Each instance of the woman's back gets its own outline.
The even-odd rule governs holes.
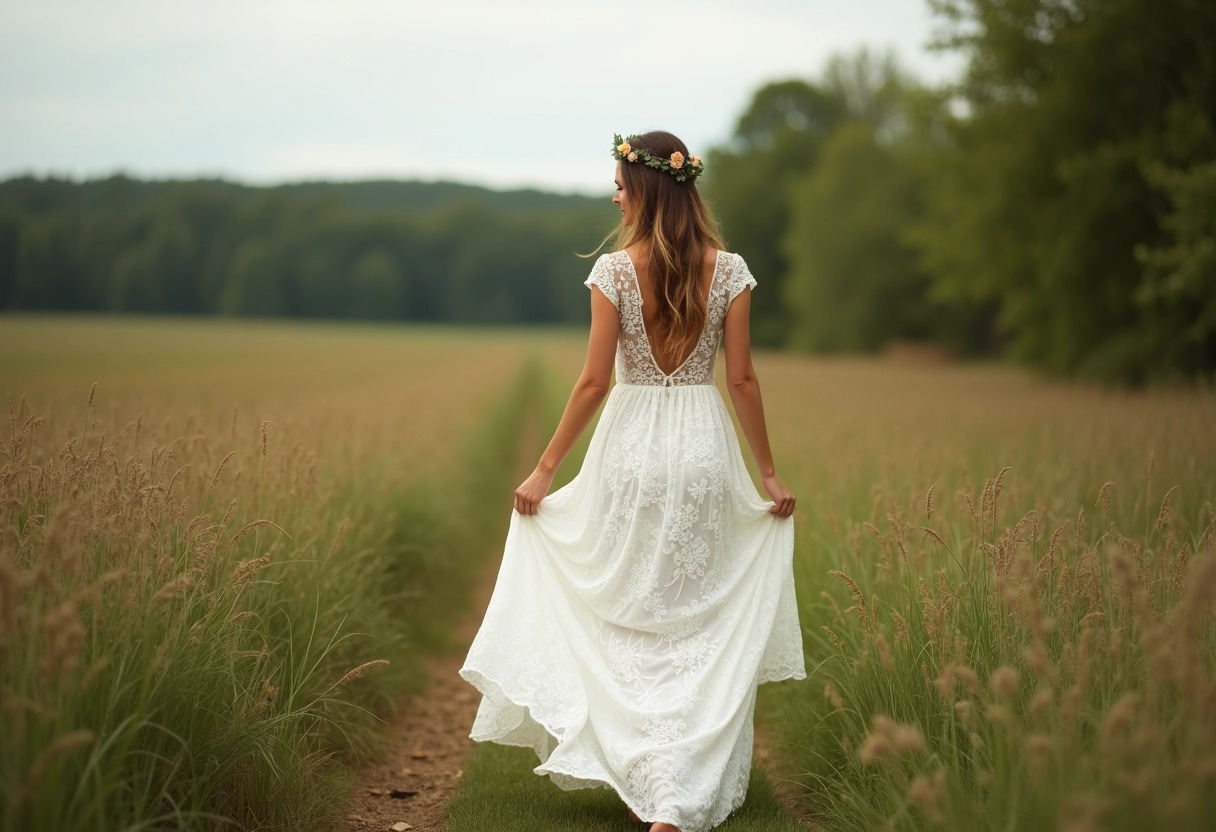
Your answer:
[[[653,356],[661,372],[670,375],[687,359],[695,345],[679,356],[666,356],[652,334],[658,331],[659,304],[667,302],[657,294],[649,274],[649,250],[645,245],[639,244],[629,247],[626,251],[637,275],[639,290],[642,301],[642,316]],[[697,284],[700,298],[705,302],[704,308],[708,308],[708,298],[718,259],[718,250],[706,247],[702,257],[701,271]]]
[[[728,310],[737,296],[755,283],[741,256],[714,250],[708,259],[708,275],[702,275],[700,320],[696,322],[693,342],[678,362],[658,357],[655,323],[664,301],[638,270],[628,249],[602,255],[596,262],[585,284],[598,288],[616,309],[620,322],[615,353],[615,368],[617,384],[668,387],[695,385],[713,385],[717,355]]]

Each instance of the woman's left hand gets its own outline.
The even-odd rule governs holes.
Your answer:
[[[514,501],[514,508],[522,515],[530,516],[536,514],[539,504],[548,493],[553,479],[553,473],[544,471],[539,467],[515,490]]]

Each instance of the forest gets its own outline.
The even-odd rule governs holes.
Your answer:
[[[757,89],[731,135],[708,154],[704,185],[732,249],[743,255],[762,284],[754,303],[753,335],[762,345],[820,352],[872,352],[897,342],[933,342],[958,355],[1000,355],[1047,372],[1130,384],[1211,377],[1216,368],[1216,52],[1216,5],[1200,0],[931,0],[940,25],[938,48],[964,54],[967,67],[957,82],[936,88],[919,82],[889,55],[865,50],[835,57],[813,77],[778,80]],[[412,182],[309,183],[257,188],[221,181],[141,181],[119,175],[87,182],[21,177],[0,183],[0,308],[373,319],[491,324],[569,323],[587,319],[582,281],[590,263],[573,255],[593,251],[618,217],[608,200],[528,191],[499,192],[467,185]]]
[[[472,186],[415,182],[309,183],[258,189],[222,181],[148,182],[117,176],[92,182],[16,179],[0,184],[0,305],[10,308],[494,323],[534,323],[578,320],[585,315],[586,291],[575,277],[586,267],[572,252],[593,250],[609,227],[614,213],[608,201],[531,192],[500,193]]]

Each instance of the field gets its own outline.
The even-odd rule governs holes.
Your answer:
[[[546,439],[581,361],[581,335],[151,319],[0,318],[0,389],[12,397],[0,477],[0,801],[5,829],[231,828],[326,829],[334,822],[354,768],[382,747],[376,719],[422,682],[419,656],[445,647],[470,579],[500,547],[518,448]],[[831,829],[1202,828],[1216,812],[1216,530],[1216,396],[1210,391],[1117,392],[1038,380],[1008,367],[757,357],[778,468],[798,496],[796,570],[810,680],[762,687],[760,714],[818,824]],[[494,796],[475,793],[480,748],[456,803],[467,816]]]
[[[0,775],[4,829],[231,828],[225,817],[245,828],[329,829],[342,806],[350,766],[378,750],[377,715],[387,716],[404,691],[421,686],[420,651],[441,645],[484,545],[510,509],[485,510],[502,493],[531,379],[527,358],[543,341],[467,333],[157,320],[13,319],[0,324],[0,385],[11,394],[3,461],[0,566],[0,688],[3,700]]]
[[[833,829],[1207,829],[1216,815],[1216,453],[1216,400],[1210,392],[1121,393],[1039,381],[1005,368],[921,367],[842,361],[827,364],[774,357],[761,369],[779,461],[800,499],[796,568],[810,682],[774,691],[764,700],[782,738],[784,755],[824,825]]]

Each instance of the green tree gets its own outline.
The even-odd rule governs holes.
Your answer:
[[[788,343],[792,331],[805,329],[784,301],[789,296],[784,287],[797,271],[786,242],[794,235],[795,212],[805,221],[806,215],[793,205],[803,192],[802,183],[824,164],[821,157],[825,145],[842,125],[860,122],[883,141],[890,141],[907,130],[907,113],[903,92],[910,84],[891,54],[862,49],[851,54],[834,56],[828,61],[818,81],[790,80],[768,84],[756,92],[747,110],[739,118],[731,144],[712,153],[708,191],[721,220],[729,245],[743,256],[763,286],[753,299],[753,331],[756,342],[773,346]]]
[[[385,246],[377,246],[367,251],[358,258],[351,269],[349,287],[351,298],[350,310],[353,317],[367,319],[401,319],[407,316],[405,307],[407,295],[406,278],[396,254]]]
[[[157,220],[147,240],[123,248],[114,263],[110,284],[109,309],[142,312],[192,312],[198,309],[197,286],[197,254],[192,229],[177,217],[170,215]]]
[[[16,277],[13,292],[13,304],[15,308],[32,309],[84,309],[86,294],[77,243],[79,222],[74,217],[58,214],[46,214],[30,218],[23,223],[16,250]]]
[[[927,296],[928,277],[918,266],[916,252],[902,238],[903,229],[919,217],[921,184],[914,171],[893,148],[880,145],[870,124],[854,123],[837,130],[824,146],[819,164],[793,192],[791,221],[784,244],[791,267],[784,294],[794,321],[789,340],[794,347],[817,350],[874,350],[893,338],[925,339],[934,335],[934,311]]]
[[[792,184],[813,165],[822,142],[840,122],[844,114],[843,102],[807,80],[789,80],[768,84],[755,93],[747,111],[738,120],[733,141],[726,147],[714,150],[708,155],[707,196],[715,209],[730,248],[743,256],[762,285],[753,299],[753,338],[759,344],[780,345],[785,341],[790,322],[782,301],[782,286],[789,268],[781,242],[789,222],[789,190]]]
[[[251,238],[238,248],[232,260],[225,285],[219,299],[218,311],[223,314],[268,316],[281,315],[284,311],[284,279],[272,242]]]
[[[1152,324],[1147,333],[1150,354],[1162,356],[1169,366],[1192,375],[1216,366],[1216,161],[1197,164],[1187,169],[1172,169],[1160,164],[1146,171],[1147,180],[1169,197],[1172,210],[1162,221],[1171,238],[1155,249],[1140,245],[1135,252],[1143,266],[1143,277],[1133,298]]]
[[[1048,370],[1138,381],[1153,373],[1196,370],[1176,363],[1182,353],[1153,334],[1169,330],[1184,308],[1196,313],[1200,306],[1171,306],[1166,327],[1163,306],[1138,299],[1146,265],[1134,253],[1168,246],[1170,201],[1145,175],[1159,165],[1184,168],[1216,159],[1216,67],[1210,48],[1216,40],[1216,5],[1189,0],[931,0],[950,28],[943,45],[966,52],[970,62],[959,89],[964,113],[951,127],[952,152],[943,155],[929,190],[928,217],[915,236],[940,295],[995,303],[1015,357]],[[1210,355],[1210,349],[1184,351],[1191,356]]]
[[[5,308],[11,305],[17,288],[18,252],[21,229],[20,217],[14,212],[7,215],[0,213],[0,308]]]

